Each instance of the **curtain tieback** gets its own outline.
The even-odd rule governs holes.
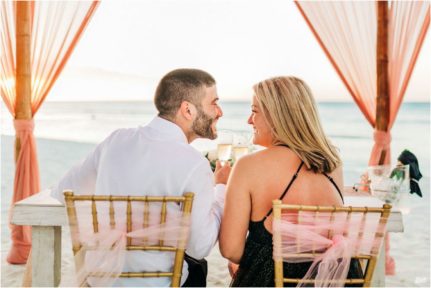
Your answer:
[[[375,130],[373,134],[375,143],[380,146],[381,146],[385,149],[388,149],[390,146],[391,138],[391,134],[388,130],[388,132],[385,131]]]
[[[14,125],[16,132],[33,132],[34,128],[34,120],[32,119],[14,119]]]

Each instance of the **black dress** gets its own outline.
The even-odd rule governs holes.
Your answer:
[[[239,267],[235,276],[231,283],[231,287],[272,287],[275,285],[274,278],[274,264],[273,257],[272,234],[265,229],[264,222],[272,212],[272,208],[263,219],[257,222],[249,221],[249,233],[246,241],[243,255],[241,259]],[[304,262],[302,263],[284,263],[283,267],[284,271],[284,277],[295,278],[303,278],[313,262]],[[348,274],[348,278],[362,278],[363,274],[358,259],[352,259]],[[284,192],[279,199],[283,198],[296,178],[304,163],[302,161],[297,170]],[[326,174],[324,174],[334,185],[343,200],[343,196],[333,179]],[[296,284],[290,283],[285,283],[285,286],[296,286]]]

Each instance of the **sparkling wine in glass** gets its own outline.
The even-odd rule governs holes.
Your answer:
[[[234,146],[233,148],[233,152],[235,161],[236,161],[242,157],[248,154],[249,153],[249,149],[248,146]]]
[[[233,152],[234,160],[236,161],[249,153],[249,141],[245,135],[235,135],[235,139],[233,148]]]
[[[218,142],[217,149],[218,158],[221,162],[222,165],[231,158],[233,142],[233,137],[232,133],[224,131],[221,131],[218,136],[217,141]]]

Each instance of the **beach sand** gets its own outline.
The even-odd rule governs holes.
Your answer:
[[[430,287],[430,234],[429,195],[430,185],[428,172],[421,181],[424,198],[420,198],[413,195],[406,195],[410,209],[409,214],[404,215],[404,233],[391,233],[391,254],[395,258],[397,266],[397,275],[386,277],[386,286],[391,287]],[[1,264],[1,287],[16,287],[21,285],[24,271],[24,265],[10,265],[5,261],[10,245],[10,234],[7,222],[10,203],[12,196],[14,167],[13,160],[13,138],[9,136],[1,136]],[[90,144],[42,139],[38,139],[37,144],[42,189],[48,188],[56,183],[67,170],[82,159],[94,148],[95,144]],[[216,245],[210,256],[206,258],[209,264],[208,286],[228,286],[230,279],[227,269],[227,261],[221,257]],[[67,229],[63,229],[62,246],[62,286],[73,286],[73,261],[69,236]]]

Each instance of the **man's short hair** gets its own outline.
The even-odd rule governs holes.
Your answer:
[[[171,119],[175,116],[183,101],[188,101],[197,106],[201,106],[202,97],[204,96],[202,87],[210,87],[216,84],[215,79],[207,72],[197,69],[177,69],[168,73],[160,80],[155,93],[154,102],[160,117]]]

